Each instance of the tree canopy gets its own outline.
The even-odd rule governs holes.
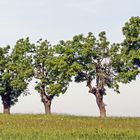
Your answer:
[[[136,79],[136,76],[139,74],[140,70],[140,17],[131,17],[128,22],[127,21],[122,29],[124,37],[124,40],[121,45],[122,46],[121,53],[122,54],[121,56],[123,63],[124,61],[124,66],[121,71],[123,71],[119,74],[121,74],[125,83],[129,82]]]

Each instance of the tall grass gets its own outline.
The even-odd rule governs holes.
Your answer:
[[[59,115],[0,115],[0,140],[140,140],[140,118],[108,118],[102,119],[95,117],[79,117],[75,116]]]

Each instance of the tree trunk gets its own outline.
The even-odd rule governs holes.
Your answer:
[[[44,105],[45,110],[45,114],[51,114],[51,102],[53,98],[53,96],[51,95],[46,94],[45,90],[45,86],[43,85],[39,88],[41,89],[40,96],[41,94],[41,99]]]
[[[51,114],[51,107],[52,97],[47,95],[42,94],[41,96],[43,104],[44,104],[45,112],[45,114]]]
[[[51,99],[48,99],[46,96],[44,100],[43,98],[43,102],[45,109],[45,114],[51,114]]]
[[[106,117],[106,112],[105,105],[103,101],[103,95],[100,90],[96,89],[96,94],[95,95],[97,104],[100,111],[100,117],[102,118]]]
[[[6,114],[10,114],[10,98],[8,94],[6,95],[2,95],[2,99],[3,107],[3,113]]]

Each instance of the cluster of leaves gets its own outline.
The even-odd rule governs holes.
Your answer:
[[[125,23],[125,26],[123,28],[123,33],[125,38],[121,45],[122,45],[121,54],[121,58],[123,62],[123,66],[121,72],[120,71],[120,76],[122,80],[121,81],[125,83],[132,82],[130,81],[135,80],[137,75],[138,75],[140,71],[139,67],[140,69],[140,17],[131,17],[129,21]]]
[[[9,46],[4,48],[0,47],[0,55],[1,53],[0,58],[0,92],[2,95],[5,91],[4,85],[6,84],[5,81],[5,79],[7,79],[11,76],[8,74],[3,73],[5,72],[6,63],[7,65],[8,61],[7,57],[8,57]]]

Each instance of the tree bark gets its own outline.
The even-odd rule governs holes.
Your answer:
[[[6,114],[10,114],[10,97],[7,93],[7,95],[2,95],[2,99],[3,107],[3,113]]]
[[[106,112],[105,105],[103,101],[103,95],[99,89],[97,87],[95,96],[96,98],[96,102],[98,106],[100,113],[100,117],[102,118],[106,117]]]
[[[53,97],[54,96],[46,94],[45,89],[45,85],[42,84],[40,88],[41,89],[40,96],[41,94],[41,99],[44,105],[45,110],[45,114],[51,114],[51,104]]]
[[[100,89],[99,91],[99,89],[94,87],[91,85],[91,81],[89,81],[91,80],[87,81],[87,85],[89,88],[89,93],[90,93],[94,94],[96,98],[96,102],[98,106],[100,113],[100,117],[102,118],[106,117],[106,112],[105,105],[103,101],[103,93],[102,93]]]
[[[51,105],[52,99],[46,96],[43,96],[42,101],[44,105],[45,110],[45,114],[51,114]]]

